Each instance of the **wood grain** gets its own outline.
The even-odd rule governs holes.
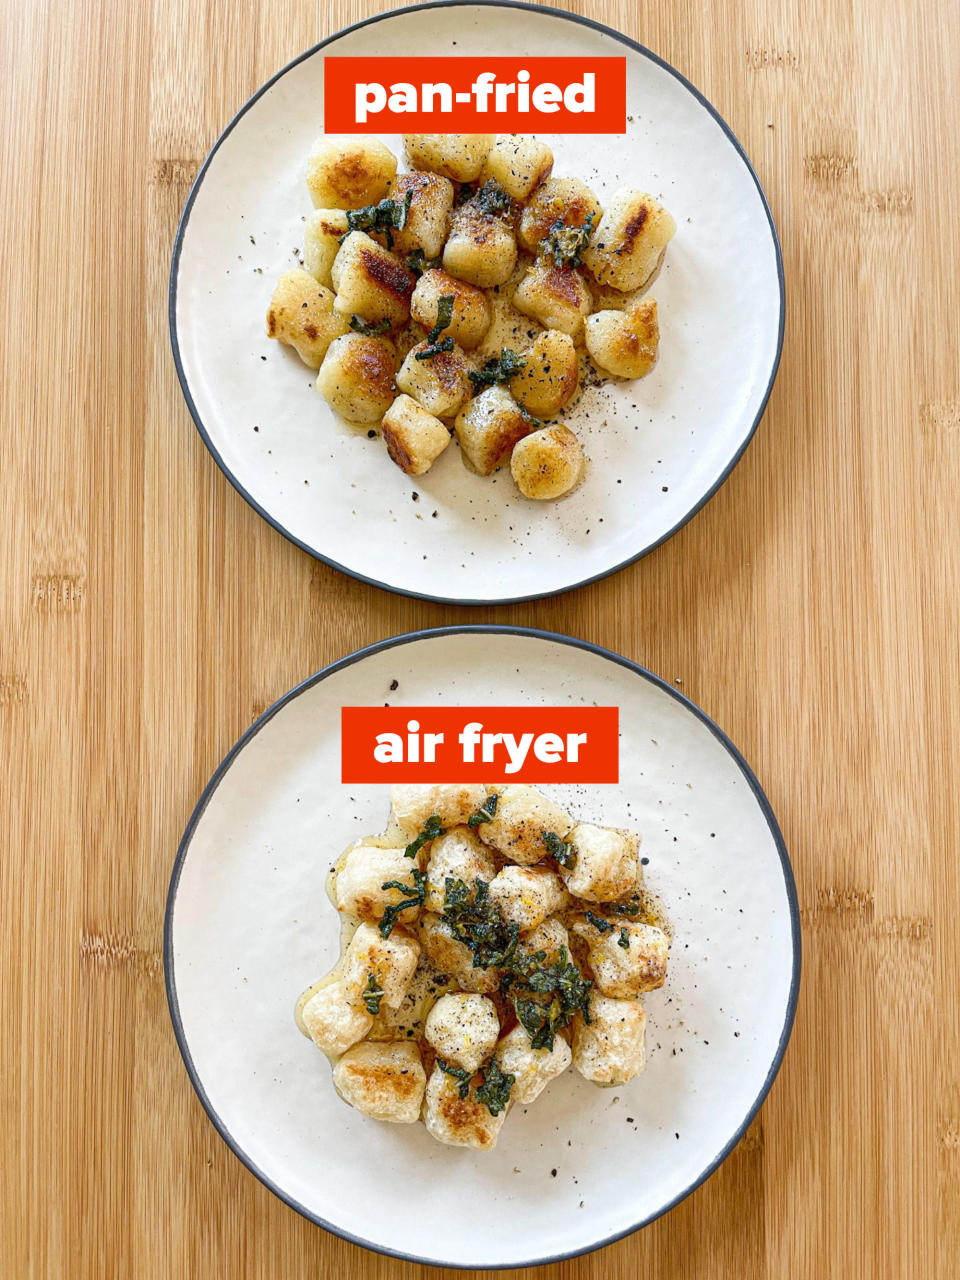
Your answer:
[[[956,924],[960,882],[960,534],[960,156],[954,128],[960,112],[960,8],[927,0],[775,1],[571,4],[652,46],[707,93],[744,143],[768,192],[782,237],[788,290],[787,337],[779,380],[759,434],[725,487],[671,543],[618,576],[554,601],[478,612],[411,602],[360,585],[308,559],[258,519],[221,477],[189,421],[168,351],[165,284],[176,221],[193,175],[226,120],[267,75],[325,34],[380,8],[376,1],[229,5],[225,0],[37,0],[0,9],[4,325],[0,331],[0,878],[2,882],[2,1125],[0,1275],[14,1277],[426,1277],[430,1270],[369,1255],[305,1223],[252,1179],[218,1138],[187,1083],[166,1013],[160,951],[164,896],[175,847],[194,800],[223,752],[266,705],[304,675],[362,644],[424,625],[487,619],[546,626],[610,646],[680,683],[741,745],[773,800],[794,858],[803,912],[806,969],[795,1033],[783,1070],[757,1122],[722,1170],[666,1219],[597,1255],[541,1270],[544,1280],[954,1276],[960,1240],[960,933]]]

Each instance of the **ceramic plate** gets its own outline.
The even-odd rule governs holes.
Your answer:
[[[716,112],[677,72],[622,35],[569,14],[524,5],[426,5],[385,14],[333,36],[279,73],[242,109],[216,144],[191,190],[177,237],[171,278],[170,319],[175,358],[186,399],[202,436],[228,479],[265,518],[305,550],[352,575],[404,594],[462,603],[502,602],[554,594],[609,574],[655,547],[691,517],[723,481],[747,445],[766,404],[779,360],[783,319],[782,267],[776,233],[757,178],[735,138]],[[321,126],[324,57],[423,53],[627,56],[627,136],[543,136],[555,151],[555,175],[578,175],[596,190],[602,203],[619,185],[636,185],[661,197],[679,225],[653,289],[660,307],[661,356],[653,371],[640,381],[589,388],[566,416],[583,444],[590,464],[584,483],[563,502],[535,503],[520,498],[507,469],[491,480],[466,472],[456,447],[449,448],[426,476],[410,479],[389,462],[382,441],[343,425],[313,388],[313,374],[292,351],[266,339],[263,321],[276,278],[296,263],[310,201],[305,185],[305,158]],[[399,155],[400,136],[384,135],[384,141]]]
[[[219,767],[190,820],[173,872],[165,928],[165,965],[171,1014],[190,1077],[215,1126],[242,1161],[288,1204],[333,1232],[382,1252],[450,1266],[507,1268],[566,1257],[605,1244],[661,1215],[705,1179],[741,1137],[778,1070],[791,1028],[799,978],[799,922],[792,874],[777,824],[759,785],[735,747],[705,715],[657,677],[610,653],[564,637],[507,628],[448,628],[395,638],[354,654],[296,687],[256,722]],[[367,1119],[336,1097],[327,1060],[293,1025],[293,1005],[300,991],[330,968],[339,954],[337,918],[323,887],[330,863],[352,839],[385,827],[388,788],[340,785],[340,706],[391,704],[518,705],[617,704],[621,713],[621,781],[617,786],[544,788],[579,816],[642,832],[649,886],[663,897],[676,931],[667,984],[646,997],[648,1060],[646,1071],[626,1086],[603,1091],[569,1070],[527,1109],[514,1108],[493,1152],[481,1154],[439,1145],[421,1125],[393,1126]]]

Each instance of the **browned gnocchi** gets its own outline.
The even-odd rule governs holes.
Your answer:
[[[307,159],[307,187],[315,209],[305,216],[301,266],[281,276],[267,312],[267,334],[292,347],[317,374],[316,387],[337,415],[384,442],[388,457],[409,476],[423,476],[448,452],[459,451],[467,470],[484,477],[507,468],[521,497],[550,501],[574,491],[587,471],[572,412],[581,391],[608,379],[637,379],[649,373],[658,359],[660,336],[657,302],[645,293],[677,228],[674,218],[652,195],[623,186],[604,203],[581,178],[554,174],[555,155],[546,143],[532,135],[403,135],[403,167],[385,144],[374,138],[320,138]]]

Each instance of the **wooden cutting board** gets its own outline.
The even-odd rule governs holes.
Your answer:
[[[347,1246],[289,1211],[238,1164],[205,1117],[182,1068],[166,1011],[160,950],[165,887],[184,820],[218,759],[257,714],[302,676],[358,646],[401,631],[464,619],[536,624],[608,645],[675,681],[733,736],[757,771],[781,820],[797,873],[804,930],[804,980],[793,1043],[769,1099],[738,1150],[712,1179],[665,1219],[597,1255],[543,1270],[544,1277],[780,1280],[784,1277],[955,1277],[960,1240],[960,930],[960,642],[960,146],[960,8],[927,0],[774,5],[770,0],[570,5],[639,39],[681,70],[718,106],[754,161],[782,235],[788,294],[787,333],[780,376],[759,434],[719,495],[669,544],[615,577],[550,602],[477,611],[415,603],[363,586],[311,561],[263,523],[222,478],[189,421],[168,351],[166,293],[172,237],[191,179],[225,122],[263,79],[319,38],[382,7],[372,0],[325,5],[35,0],[0,12],[1,239],[6,317],[0,340],[0,816],[3,1140],[0,1275],[12,1277],[410,1277],[434,1273]]]

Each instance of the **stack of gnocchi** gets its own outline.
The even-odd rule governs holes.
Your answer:
[[[378,139],[319,140],[308,160],[307,185],[315,207],[306,222],[302,267],[282,274],[267,311],[267,334],[294,348],[316,375],[316,387],[336,413],[355,425],[379,429],[390,457],[407,475],[425,474],[455,437],[465,466],[486,477],[507,463],[523,497],[554,500],[574,489],[585,469],[581,444],[560,417],[579,391],[584,348],[600,375],[631,379],[645,375],[657,360],[659,341],[657,302],[644,293],[676,228],[673,217],[653,197],[633,189],[618,190],[604,210],[590,188],[577,178],[553,178],[553,154],[541,140],[522,135],[404,135],[408,171],[398,172],[397,157]]]
[[[377,1120],[423,1124],[441,1144],[491,1150],[513,1105],[530,1105],[552,1080],[570,1067],[600,1086],[623,1085],[645,1066],[645,1013],[640,997],[664,984],[672,934],[656,898],[644,889],[637,835],[580,821],[530,786],[515,784],[496,789],[472,785],[395,786],[386,834],[361,839],[346,850],[331,872],[329,891],[343,922],[342,955],[332,972],[303,992],[296,1006],[296,1024],[333,1063],[333,1084],[344,1101]]]

